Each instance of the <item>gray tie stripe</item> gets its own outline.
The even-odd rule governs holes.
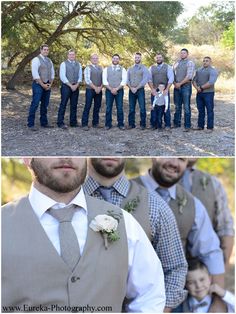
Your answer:
[[[60,209],[56,209],[50,208],[47,212],[56,219],[57,219],[60,224],[59,227],[59,236],[60,242],[61,256],[64,261],[70,268],[73,271],[78,262],[80,258],[80,249],[77,237],[71,222],[74,214],[79,207],[73,204],[66,207]]]

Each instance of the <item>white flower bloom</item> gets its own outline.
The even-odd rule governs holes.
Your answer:
[[[90,226],[90,228],[96,232],[102,231],[103,232],[112,232],[116,230],[117,230],[118,225],[118,221],[112,217],[107,215],[97,215],[91,222],[89,226]]]

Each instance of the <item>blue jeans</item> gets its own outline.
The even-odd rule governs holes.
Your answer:
[[[205,125],[205,109],[207,112],[207,129],[213,129],[214,127],[214,92],[205,92],[207,93],[200,92],[202,93],[197,93],[196,99],[197,107],[199,113],[198,118],[198,127],[202,128],[203,129]]]
[[[166,112],[164,112],[164,117],[165,127],[169,127],[170,129],[171,125],[171,121],[170,104],[170,95],[168,92],[168,108]],[[156,110],[154,109],[155,110],[151,110],[150,124],[152,127],[156,127],[157,125],[155,121],[157,119],[156,115],[154,111]],[[153,103],[154,97],[155,96],[151,95],[151,104]],[[160,125],[162,125],[162,118],[163,114],[161,117],[161,120]]]
[[[145,127],[146,127],[146,117],[145,98],[145,93],[144,88],[139,88],[136,93],[132,93],[131,89],[130,91],[129,89],[129,117],[128,115],[129,126],[134,127],[135,127],[135,109],[137,100],[138,100],[140,111],[140,126]]]
[[[124,122],[123,103],[123,98],[124,92],[123,88],[121,89],[120,89],[116,95],[114,95],[109,91],[111,90],[106,89],[106,119],[105,126],[108,127],[112,127],[112,110],[114,99],[116,103],[117,113],[117,122],[118,122],[117,126],[120,127],[124,126]]]
[[[72,91],[70,87],[63,83],[62,82],[61,89],[61,102],[59,107],[57,123],[58,127],[60,127],[64,125],[64,117],[66,109],[67,104],[69,99],[70,99],[70,126],[77,126],[77,107],[79,94],[79,90]]]
[[[175,127],[181,127],[182,107],[182,103],[184,107],[184,127],[186,128],[190,128],[191,126],[191,112],[190,103],[192,91],[192,85],[189,83],[182,85],[179,89],[174,88],[174,97],[175,111],[174,118],[173,122]]]
[[[102,99],[102,91],[98,94],[96,93],[94,89],[92,89],[86,88],[85,101],[85,105],[82,117],[82,127],[86,126],[88,125],[89,115],[89,114],[92,104],[93,99],[94,101],[93,116],[92,125],[95,126],[99,124],[99,112],[101,107]]]
[[[30,127],[34,126],[35,119],[35,115],[40,102],[40,126],[44,126],[48,125],[47,114],[47,110],[49,103],[50,96],[51,90],[46,90],[42,88],[39,84],[34,81],[32,84],[32,93],[33,91],[32,101],[29,109],[28,122],[27,124],[29,128]]]

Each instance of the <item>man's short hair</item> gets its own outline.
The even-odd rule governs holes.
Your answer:
[[[201,270],[205,270],[209,273],[207,266],[201,261],[197,258],[192,258],[188,260],[188,271]]]
[[[72,52],[75,53],[76,53],[74,49],[69,49],[68,52],[68,54]]]
[[[40,51],[41,50],[46,47],[48,48],[50,47],[46,44],[42,44],[40,47]]]
[[[187,55],[189,53],[188,49],[184,48],[180,50],[183,51],[187,52]]]
[[[116,56],[120,59],[120,58],[119,54],[116,53],[112,55],[112,58]]]
[[[211,62],[211,57],[207,56],[206,56],[202,59],[204,60],[205,59],[209,59]]]
[[[142,54],[140,52],[136,52],[135,55],[137,55],[141,56]]]
[[[156,55],[157,57],[157,55],[161,55],[163,58],[163,54],[161,52],[157,52]]]

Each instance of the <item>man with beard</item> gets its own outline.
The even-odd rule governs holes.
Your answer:
[[[124,93],[124,86],[126,85],[127,77],[127,73],[124,67],[119,65],[120,57],[117,53],[112,56],[112,64],[103,70],[103,84],[106,88],[106,118],[105,124],[106,130],[112,129],[112,108],[115,99],[117,111],[117,120],[118,124],[117,125],[120,130],[125,130],[124,123],[123,101]]]
[[[135,128],[135,110],[137,99],[139,104],[140,110],[140,126],[143,131],[146,127],[146,119],[145,96],[145,92],[144,88],[149,78],[149,73],[147,67],[140,63],[142,58],[141,53],[137,52],[135,54],[135,64],[127,70],[127,84],[129,88],[129,118],[128,116],[129,124],[129,129]]]
[[[174,73],[172,68],[168,64],[164,63],[164,59],[161,53],[157,53],[155,58],[156,64],[151,66],[149,70],[151,74],[151,77],[148,84],[151,89],[151,104],[153,104],[154,98],[157,94],[159,84],[164,83],[165,87],[163,94],[164,96],[168,95],[168,108],[166,112],[164,112],[164,116],[165,126],[166,130],[170,130],[171,126],[170,100],[170,97],[169,90],[174,80]],[[156,125],[154,123],[154,111],[151,111],[151,114],[150,123],[153,130],[156,129]]]
[[[135,182],[131,182],[126,178],[124,173],[125,159],[119,158],[90,158],[88,165],[88,176],[83,186],[86,193],[90,195],[107,201],[126,210],[132,214],[142,226],[151,241],[156,252],[161,261],[164,273],[166,294],[166,301],[165,312],[169,312],[178,305],[185,296],[184,288],[186,272],[186,263],[177,226],[173,215],[170,209],[160,196],[153,193],[149,193],[146,189],[139,185]]]
[[[220,246],[219,240],[213,229],[208,215],[205,208],[200,201],[182,187],[178,182],[182,176],[187,166],[187,158],[152,158],[152,167],[146,175],[138,177],[135,180],[145,186],[149,191],[158,193],[168,204],[174,213],[179,229],[183,247],[187,257],[198,257],[207,267],[212,277],[212,282],[224,287],[224,266],[223,255]],[[216,308],[218,310],[225,311],[226,309],[221,301],[217,299],[214,300],[212,309]]]
[[[188,191],[198,198],[203,204],[207,210],[208,214],[210,218],[214,229],[220,240],[221,245],[224,255],[225,267],[227,268],[229,265],[229,259],[232,252],[234,240],[234,233],[233,218],[230,211],[228,204],[227,196],[225,192],[224,188],[218,179],[214,176],[206,172],[201,171],[196,169],[195,165],[198,159],[199,158],[188,158],[188,162],[187,167],[179,183]]]
[[[181,127],[182,111],[182,104],[184,111],[184,128],[185,126],[184,132],[189,132],[191,127],[191,105],[192,83],[191,83],[194,76],[195,66],[194,62],[188,58],[189,54],[188,50],[184,47],[180,52],[180,59],[173,65],[174,71],[174,101],[175,107],[174,120],[173,120],[175,128]]]
[[[121,312],[124,297],[128,300],[125,310],[129,312],[162,312],[165,304],[164,279],[160,262],[144,232],[132,216],[119,208],[108,203],[85,195],[81,186],[86,176],[86,160],[82,158],[29,158],[24,160],[33,175],[33,182],[29,195],[16,202],[9,203],[2,208],[2,310],[6,312],[38,311],[53,312]]]

